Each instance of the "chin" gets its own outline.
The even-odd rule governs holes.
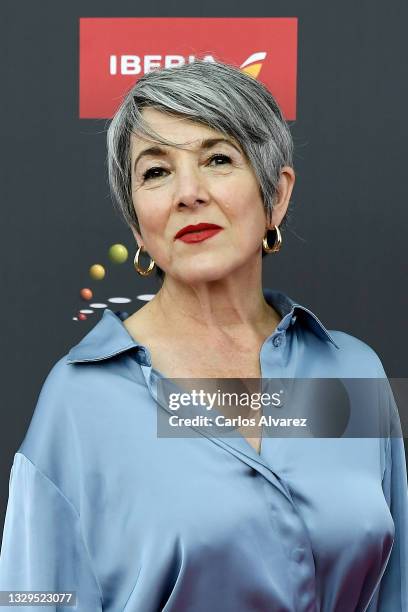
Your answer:
[[[216,281],[225,278],[230,272],[222,266],[221,270],[219,265],[204,266],[196,265],[192,265],[190,266],[185,266],[183,270],[178,271],[175,275],[179,281],[189,284]]]

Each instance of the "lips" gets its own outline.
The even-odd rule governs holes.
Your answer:
[[[197,232],[201,230],[212,229],[222,229],[221,227],[215,224],[205,223],[198,223],[200,224],[193,225],[189,225],[179,230],[175,236],[175,239],[179,238],[185,234],[195,232]]]
[[[210,229],[202,229],[198,231],[190,232],[186,232],[177,239],[185,243],[194,244],[202,242],[208,239],[222,231],[222,228],[214,228]]]

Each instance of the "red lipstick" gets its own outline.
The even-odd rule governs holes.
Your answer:
[[[214,235],[224,228],[217,225],[208,223],[198,223],[200,224],[186,226],[177,232],[174,239],[181,239],[182,241],[187,243],[200,242]]]

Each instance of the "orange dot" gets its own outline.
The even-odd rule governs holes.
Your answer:
[[[80,291],[80,297],[85,300],[91,300],[93,296],[91,289],[87,288],[82,288]]]

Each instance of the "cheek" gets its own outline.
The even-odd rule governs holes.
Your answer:
[[[133,204],[140,224],[146,233],[156,232],[161,228],[165,226],[168,214],[168,209],[165,204],[164,201],[156,196],[152,197],[148,197],[144,193],[143,197],[133,198]]]
[[[266,229],[266,220],[263,203],[258,188],[248,189],[244,192],[236,192],[236,196],[233,200],[231,196],[228,198],[229,210],[226,214],[231,222],[237,242],[243,253],[252,252],[254,248],[260,245]]]
[[[233,190],[229,190],[222,201],[225,212],[232,222],[241,221],[243,226],[263,227],[265,223],[265,216],[264,207],[259,189],[257,185],[242,185],[241,188],[237,188]]]
[[[236,200],[241,207],[250,206],[255,202],[253,201],[260,198],[260,192],[258,184],[254,177],[247,172],[238,173],[228,184],[223,185],[223,189],[225,197],[228,201],[232,201]]]

